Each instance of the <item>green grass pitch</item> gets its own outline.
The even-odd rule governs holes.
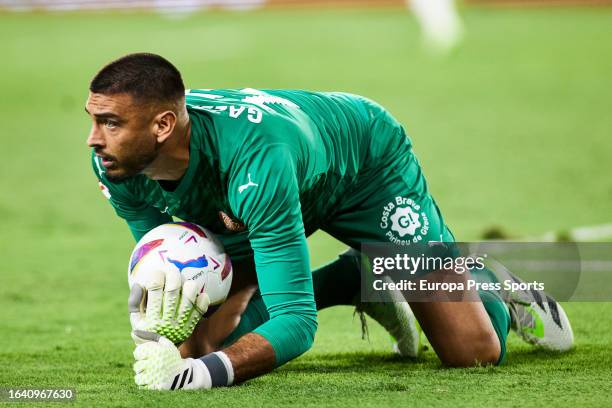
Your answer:
[[[443,369],[430,349],[418,363],[394,358],[386,334],[371,321],[370,342],[360,340],[359,324],[348,307],[322,311],[315,346],[310,352],[271,374],[237,387],[202,392],[160,393],[136,390],[132,377],[132,347],[126,310],[126,266],[133,243],[127,231],[98,190],[85,144],[89,122],[83,110],[89,79],[102,64],[125,53],[144,50],[160,53],[178,64],[189,87],[275,87],[349,91],[370,96],[388,107],[407,126],[433,193],[459,239],[478,239],[484,230],[497,225],[513,236],[529,236],[586,225],[610,222],[612,195],[612,157],[610,101],[612,96],[612,10],[607,8],[553,9],[465,9],[467,29],[466,44],[446,59],[432,58],[420,46],[416,24],[402,9],[294,10],[241,13],[213,12],[172,19],[153,14],[0,15],[0,251],[2,258],[0,293],[0,386],[75,387],[79,406],[183,406],[261,406],[265,405],[326,406],[484,406],[488,404],[520,406],[611,406],[612,334],[609,303],[579,303],[565,305],[575,329],[577,350],[562,356],[534,350],[510,335],[507,362],[502,368]],[[313,267],[334,257],[343,246],[318,234],[310,239]]]

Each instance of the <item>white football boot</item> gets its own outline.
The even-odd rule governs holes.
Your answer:
[[[364,313],[380,324],[391,335],[392,347],[393,351],[401,356],[411,358],[418,358],[423,348],[421,341],[421,329],[410,307],[401,292],[388,290],[378,293],[381,301],[361,302],[361,294],[357,295],[353,303],[356,307],[354,313],[359,314],[363,338],[368,337],[368,328]],[[362,284],[371,287],[374,276],[369,258],[352,248],[342,256],[352,256],[360,267],[363,279]],[[380,276],[384,283],[391,283],[392,279],[387,276]]]
[[[511,328],[526,342],[548,350],[561,352],[570,350],[575,342],[570,322],[562,306],[549,295],[543,291],[531,290],[513,292],[501,290],[500,295],[509,308],[511,319]],[[506,267],[496,260],[490,258],[484,263],[494,273],[499,282],[510,280],[517,283],[524,282],[509,271]]]
[[[367,324],[363,313],[365,313],[377,322],[390,334],[392,341],[392,347],[395,352],[403,357],[416,358],[419,356],[422,350],[421,337],[421,329],[409,305],[400,293],[396,291],[388,291],[384,294],[391,298],[384,302],[357,302],[355,312],[359,314],[362,327],[362,337],[366,337],[368,333]],[[382,279],[387,282],[392,282],[389,277],[384,276]]]
[[[390,335],[392,340],[392,350],[403,357],[417,358],[422,350],[421,339],[421,330],[407,302],[406,301],[395,303],[384,303],[362,302],[357,305],[355,312],[360,314],[363,333],[367,335],[367,328],[365,320],[362,313],[366,314],[383,326]]]

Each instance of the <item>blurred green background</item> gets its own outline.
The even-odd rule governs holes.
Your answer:
[[[90,122],[83,109],[89,80],[102,65],[123,54],[139,51],[157,52],[176,64],[189,88],[297,88],[346,91],[368,96],[384,105],[403,123],[413,140],[432,192],[459,240],[477,240],[489,229],[504,230],[509,237],[539,236],[549,231],[565,231],[578,226],[612,222],[612,114],[612,8],[571,8],[529,9],[468,8],[462,11],[467,30],[463,45],[446,57],[435,57],[423,49],[415,20],[402,8],[280,9],[244,13],[215,11],[171,18],[153,13],[0,14],[0,250],[3,260],[0,290],[0,386],[76,386],[78,403],[84,406],[159,403],[346,405],[434,404],[477,405],[505,402],[524,405],[565,404],[604,406],[612,403],[608,393],[612,345],[612,326],[606,317],[611,305],[600,303],[567,304],[566,308],[574,324],[578,348],[570,355],[558,356],[534,350],[511,337],[506,367],[444,371],[430,349],[420,362],[404,362],[392,356],[386,334],[371,322],[370,342],[360,340],[359,324],[347,307],[322,312],[314,350],[272,374],[238,387],[203,393],[162,394],[137,391],[131,377],[131,343],[125,303],[127,298],[126,267],[134,241],[99,191],[85,142]],[[333,258],[343,246],[319,233],[309,240],[313,267]]]

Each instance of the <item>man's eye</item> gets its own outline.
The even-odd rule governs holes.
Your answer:
[[[109,129],[113,129],[117,127],[118,125],[118,123],[114,121],[110,120],[106,120],[104,123],[105,127]]]

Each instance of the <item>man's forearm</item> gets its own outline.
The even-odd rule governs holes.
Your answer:
[[[191,357],[196,358],[218,350],[226,339],[237,327],[244,312],[257,288],[257,286],[252,285],[233,292],[221,306],[209,317],[201,320],[195,328],[193,334],[178,348],[183,358]]]
[[[276,359],[275,352],[271,344],[262,336],[256,333],[248,333],[223,351],[228,357],[232,364],[234,372],[234,383],[239,383],[272,371],[276,365]]]

